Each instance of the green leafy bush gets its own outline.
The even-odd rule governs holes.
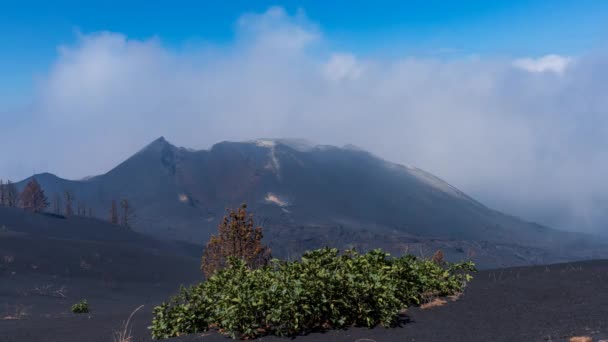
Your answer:
[[[78,314],[89,313],[89,306],[87,301],[85,300],[81,300],[81,301],[73,305],[72,304],[71,310],[73,313]]]
[[[354,325],[370,327],[377,325],[390,326],[396,323],[399,311],[410,305],[419,304],[426,295],[440,296],[456,294],[462,291],[475,269],[472,262],[453,264],[418,259],[410,255],[394,258],[378,249],[362,255],[349,249],[341,254],[335,249],[325,248],[305,253],[300,261],[284,262],[275,259],[267,266],[252,271],[242,259],[230,258],[227,268],[217,272],[205,282],[188,288],[182,287],[179,294],[154,309],[154,316],[151,328],[153,337],[157,339],[202,332],[211,329],[217,329],[233,338],[250,338],[268,334],[283,335],[295,335],[321,329],[340,328]]]

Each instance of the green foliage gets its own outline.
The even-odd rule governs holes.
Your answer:
[[[73,305],[72,304],[71,310],[73,313],[78,314],[89,313],[89,306],[87,301],[85,300],[81,300],[81,301]]]
[[[394,258],[378,249],[362,255],[349,249],[342,254],[336,249],[325,248],[305,253],[300,261],[284,262],[274,259],[269,265],[251,270],[242,259],[231,258],[228,262],[228,267],[217,272],[205,282],[188,288],[181,288],[180,293],[154,309],[154,316],[151,328],[153,337],[157,339],[202,332],[214,328],[233,338],[250,338],[268,334],[292,336],[314,330],[345,327],[353,325],[372,327],[377,325],[390,326],[396,323],[399,311],[410,305],[419,304],[424,297],[431,295],[441,296],[455,294],[462,291],[475,269],[472,262],[453,264],[418,259],[410,255]]]

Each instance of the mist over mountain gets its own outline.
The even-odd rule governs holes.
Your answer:
[[[605,234],[607,225],[608,183],[604,181],[608,163],[608,155],[599,147],[607,145],[608,103],[603,80],[608,77],[608,60],[604,41],[581,50],[561,49],[564,34],[543,34],[542,43],[552,36],[557,42],[551,49],[537,42],[525,44],[535,51],[505,50],[506,35],[499,29],[491,42],[501,48],[493,54],[475,50],[460,51],[441,44],[431,51],[413,49],[398,36],[387,39],[371,39],[384,45],[385,49],[361,49],[363,44],[347,45],[324,26],[327,19],[286,6],[234,12],[223,42],[184,42],[186,46],[157,37],[154,30],[145,35],[103,26],[50,42],[46,66],[36,78],[35,87],[19,96],[21,105],[0,107],[6,141],[19,141],[19,149],[10,144],[0,144],[0,176],[17,180],[44,170],[72,179],[109,170],[142,144],[162,134],[182,145],[206,149],[221,139],[239,140],[270,136],[298,136],[338,146],[353,143],[389,160],[413,164],[448,180],[486,204],[555,228]],[[485,37],[491,31],[484,20],[478,34],[455,33],[460,47],[462,37]],[[577,44],[592,36],[587,32],[584,39],[569,39]],[[541,11],[534,24],[547,16]],[[10,82],[7,89],[21,89]],[[31,65],[17,59],[18,66]],[[509,23],[505,28],[521,27]]]
[[[139,232],[164,239],[182,240],[202,244],[214,233],[227,208],[247,203],[259,222],[264,226],[267,240],[278,254],[299,253],[306,249],[328,245],[365,248],[383,247],[398,254],[410,248],[429,251],[440,248],[450,250],[454,258],[477,252],[489,264],[523,264],[594,257],[601,248],[585,235],[558,231],[492,210],[446,182],[419,168],[392,163],[354,146],[339,147],[313,144],[302,140],[286,139],[264,139],[242,142],[219,142],[207,150],[194,150],[175,146],[160,137],[105,174],[76,181],[63,179],[47,173],[34,176],[50,198],[54,193],[72,192],[78,202],[93,209],[96,216],[108,219],[111,200],[128,199],[137,212],[135,228]],[[17,185],[22,188],[29,179],[25,179]]]

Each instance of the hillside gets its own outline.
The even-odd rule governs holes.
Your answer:
[[[49,341],[107,341],[122,325],[133,309],[143,304],[144,308],[132,319],[134,341],[149,341],[150,334],[147,328],[151,319],[151,309],[176,291],[180,285],[200,281],[199,261],[200,251],[198,247],[180,243],[159,241],[96,219],[74,217],[67,219],[58,216],[29,213],[18,209],[0,208],[0,302],[4,303],[0,311],[1,342],[45,339]],[[411,307],[402,318],[403,326],[393,329],[375,329],[355,328],[332,331],[324,334],[314,333],[296,339],[306,341],[352,341],[358,339],[372,339],[378,341],[442,341],[447,340],[462,341],[477,340],[510,341],[514,339],[565,341],[573,335],[589,335],[599,338],[608,338],[608,327],[605,323],[607,303],[606,273],[608,261],[596,261],[544,266],[486,270],[478,273],[467,288],[463,297],[442,307],[425,310]],[[68,311],[71,305],[83,298],[87,299],[93,309],[89,315],[73,315]],[[203,339],[211,341],[222,341],[226,338],[212,332]],[[183,336],[175,341],[197,341],[201,336]],[[263,340],[279,341],[283,338],[269,337]]]
[[[87,318],[74,316],[70,311],[70,305],[87,298],[95,315],[94,322],[103,317],[112,317],[113,326],[107,331],[86,331],[90,339],[101,338],[102,342],[110,340],[114,329],[118,329],[124,313],[129,314],[132,303],[145,304],[149,307],[157,304],[160,299],[172,293],[182,284],[190,284],[200,280],[202,276],[199,270],[201,252],[199,247],[183,243],[163,242],[96,219],[72,217],[68,219],[44,214],[33,214],[19,209],[0,207],[0,304],[0,342],[11,341],[16,338],[20,341],[81,341],[78,330],[57,323],[66,318]]]
[[[47,173],[35,176],[49,195],[68,190],[104,219],[107,215],[112,199],[128,198],[137,211],[136,231],[160,238],[203,243],[214,231],[226,208],[246,202],[266,229],[266,239],[280,256],[296,255],[305,249],[327,245],[366,248],[382,247],[397,254],[410,249],[431,251],[439,247],[452,252],[447,254],[459,260],[472,253],[491,266],[554,262],[605,256],[608,252],[591,238],[580,234],[565,233],[522,220],[488,208],[442,180],[420,169],[388,162],[358,148],[313,145],[293,140],[259,140],[248,142],[221,142],[206,150],[195,151],[174,146],[163,138],[159,138],[107,173],[79,181],[68,181]],[[17,184],[22,188],[27,179]]]
[[[201,251],[199,247],[190,244],[177,242],[163,242],[96,219],[73,217],[67,219],[60,216],[41,214],[34,214],[18,209],[0,207],[0,276],[18,276],[31,275],[49,277],[85,278],[97,281],[128,282],[135,281],[156,282],[169,280],[173,282],[198,277],[200,272],[193,271],[197,268]]]

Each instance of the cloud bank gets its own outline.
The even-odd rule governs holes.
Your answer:
[[[278,7],[265,12],[246,14],[237,21],[234,40],[229,44],[168,48],[159,39],[133,40],[119,33],[103,32],[79,35],[75,44],[60,47],[57,59],[47,75],[39,83],[30,107],[14,113],[3,113],[9,143],[1,144],[0,175],[18,178],[46,170],[71,179],[105,172],[159,135],[186,147],[205,148],[221,140],[247,140],[262,137],[299,137],[325,144],[355,144],[391,161],[418,166],[437,175],[494,208],[565,229],[606,233],[608,188],[605,176],[608,170],[608,98],[604,82],[608,77],[608,58],[599,51],[576,57],[549,55],[540,57],[506,58],[463,57],[446,60],[407,56],[385,60],[332,49],[332,42],[324,36],[321,28],[300,12],[291,15]]]
[[[572,58],[552,54],[536,58],[523,58],[515,60],[513,65],[527,71],[540,73],[545,72],[563,73],[566,69],[572,62]]]

